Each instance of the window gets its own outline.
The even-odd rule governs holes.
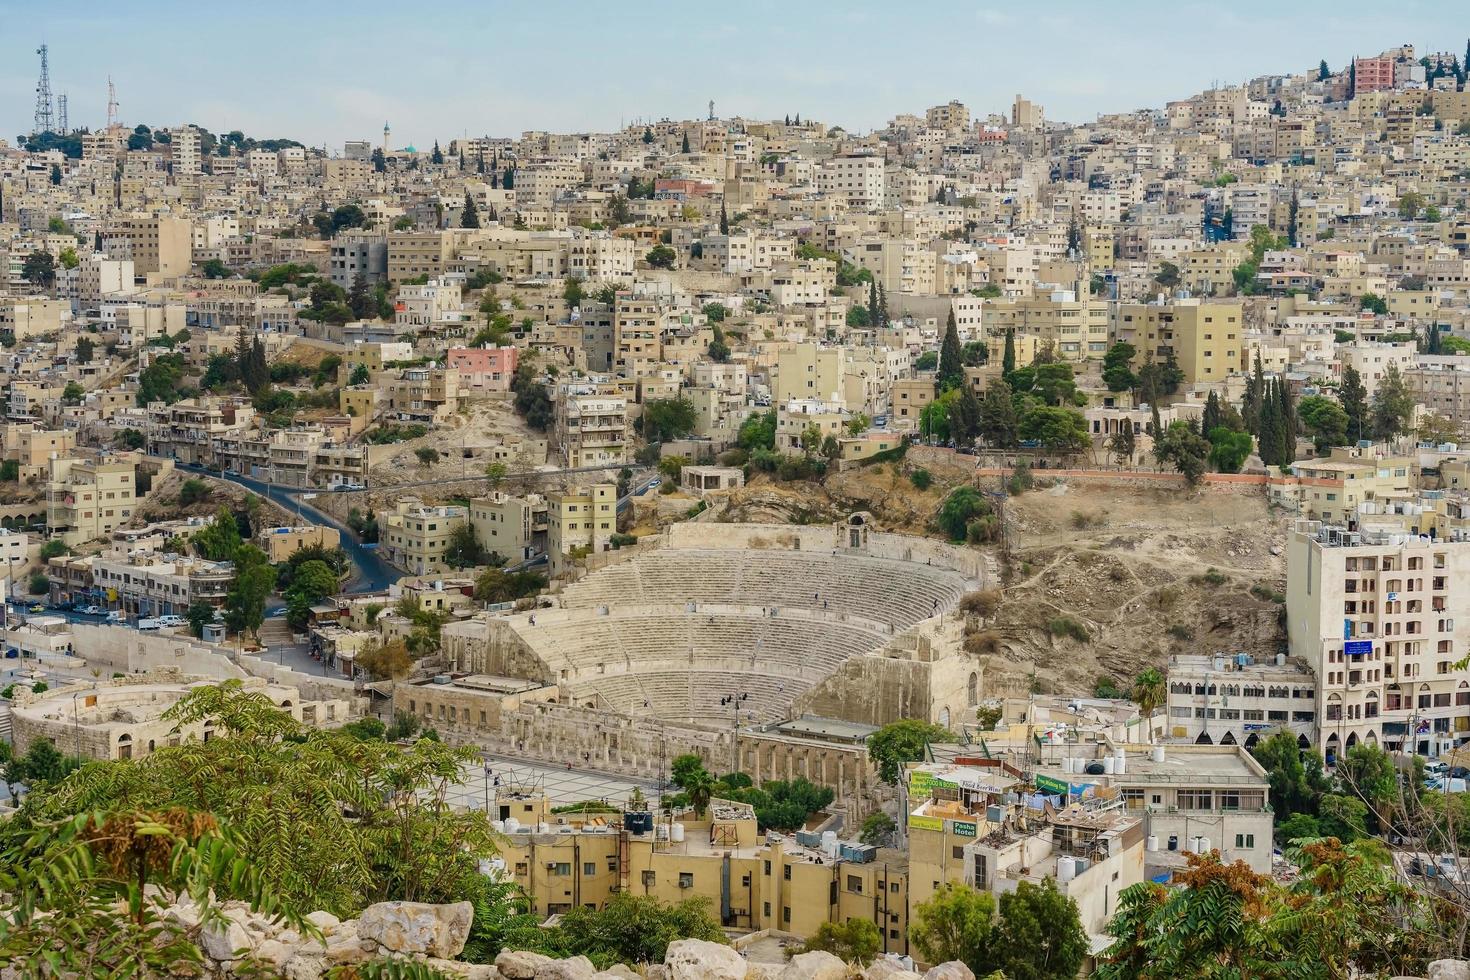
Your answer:
[[[849,892],[857,894],[862,894],[863,890],[863,882],[861,876],[849,874],[847,877],[847,882],[846,887]]]
[[[596,866],[594,862],[584,862],[583,867],[583,874],[586,876],[592,876],[596,875]]]
[[[565,876],[570,875],[572,866],[569,862],[563,862],[554,864],[553,874],[559,876]]]
[[[693,874],[690,872],[680,872],[678,876],[678,883],[680,888],[689,888],[693,887]]]
[[[954,845],[952,848],[952,857],[956,859],[963,859],[964,854],[962,845]]]
[[[788,864],[783,864],[783,878],[788,881],[791,880],[791,866]]]
[[[646,870],[642,872],[642,883],[645,888],[654,886],[656,882],[656,873],[651,870]]]
[[[1236,834],[1235,839],[1235,846],[1237,849],[1246,848],[1254,848],[1254,834]]]

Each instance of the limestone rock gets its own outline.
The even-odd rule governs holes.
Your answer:
[[[674,942],[668,945],[665,961],[670,973],[670,980],[744,980],[746,973],[746,962],[737,951],[727,945],[694,939],[686,939]]]
[[[326,951],[326,960],[333,965],[363,962],[376,956],[376,944],[370,940],[364,940],[358,937],[338,934],[329,941]]]
[[[638,972],[623,964],[614,964],[605,970],[594,975],[593,980],[644,980]]]
[[[824,951],[812,951],[793,956],[780,976],[780,980],[844,980],[848,972],[846,963],[834,954]]]
[[[462,951],[468,936],[473,916],[473,905],[468,901],[445,905],[405,902],[386,902],[374,904],[363,911],[357,923],[357,936],[372,940],[387,950],[402,953],[423,953],[433,956],[452,959]]]
[[[751,962],[747,961],[747,970],[745,980],[779,980],[787,966],[782,964]]]
[[[327,968],[323,957],[319,955],[309,955],[298,952],[284,966],[283,977],[287,980],[320,980]]]
[[[214,960],[223,961],[231,961],[237,958],[242,950],[248,952],[252,946],[252,936],[239,922],[227,917],[220,922],[213,924],[200,932],[200,944],[207,955]]]
[[[284,943],[274,939],[264,939],[254,950],[253,955],[257,959],[273,968],[278,969],[292,957],[295,951]]]
[[[902,963],[896,959],[881,958],[872,962],[864,972],[864,980],[921,980],[920,975],[906,969]]]
[[[424,961],[426,966],[439,971],[447,976],[459,978],[459,980],[499,980],[500,975],[493,965],[485,964],[472,964],[456,961],[433,958],[429,958]]]
[[[670,980],[670,968],[666,965],[662,963],[650,963],[641,965],[640,970],[645,980]]]
[[[339,929],[341,922],[335,915],[325,911],[316,911],[305,916],[306,921],[312,924],[325,936],[331,935]]]
[[[1428,967],[1428,980],[1470,980],[1470,961],[1448,959],[1431,961]]]
[[[500,975],[510,980],[531,980],[535,977],[537,970],[542,964],[551,962],[550,958],[532,952],[503,950],[497,956],[494,964]]]
[[[959,961],[950,961],[933,967],[924,974],[924,980],[975,980],[975,976],[968,966]]]
[[[584,956],[577,956],[569,959],[549,960],[545,963],[538,965],[534,975],[535,980],[589,980],[597,971],[589,959]]]

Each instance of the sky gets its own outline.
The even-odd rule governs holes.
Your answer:
[[[1162,2],[1057,0],[1043,4],[844,0],[787,0],[583,2],[560,0],[405,3],[253,0],[242,5],[173,0],[45,3],[0,0],[0,137],[31,131],[41,42],[49,44],[53,93],[68,93],[70,125],[97,128],[105,123],[107,76],[115,82],[121,122],[162,126],[194,123],[217,133],[237,129],[257,138],[290,138],[338,152],[346,139],[380,140],[384,121],[392,124],[394,146],[422,146],[464,135],[518,136],[523,130],[608,131],[639,119],[702,118],[712,98],[717,115],[773,119],[790,114],[859,132],[880,127],[894,116],[958,98],[977,115],[1007,111],[1017,92],[1043,105],[1050,119],[1089,121],[1099,113],[1159,106],[1207,87],[1261,75],[1302,71],[1324,59],[1336,70],[1354,53],[1367,55],[1404,42],[1419,50],[1464,52],[1470,23],[1463,0]]]

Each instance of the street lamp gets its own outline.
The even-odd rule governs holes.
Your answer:
[[[732,762],[731,773],[739,771],[738,737],[740,705],[749,698],[749,693],[742,693],[738,695],[730,694],[722,697],[720,701],[721,706],[731,706],[733,710],[732,731]]]

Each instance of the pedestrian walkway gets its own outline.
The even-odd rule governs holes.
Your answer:
[[[470,809],[483,809],[487,794],[493,804],[496,789],[495,780],[499,777],[501,788],[513,787],[525,792],[545,792],[552,807],[590,800],[607,800],[615,804],[622,803],[636,785],[650,798],[657,796],[658,786],[656,781],[643,780],[589,770],[540,765],[506,757],[492,757],[487,761],[492,774],[487,781],[482,767],[477,764],[465,768],[463,781],[447,790],[450,805]]]

